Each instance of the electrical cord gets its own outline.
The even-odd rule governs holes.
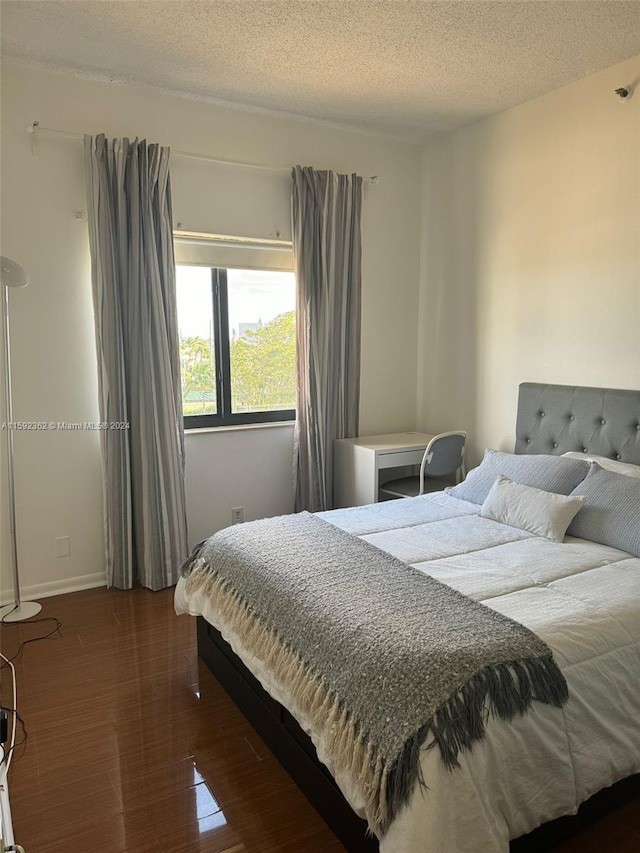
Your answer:
[[[15,748],[26,742],[28,736],[24,722],[17,710],[17,685],[15,669],[13,662],[0,652],[0,656],[4,661],[3,667],[9,666],[12,676],[12,688],[13,708],[7,708],[0,704],[0,709],[13,715],[11,745],[7,751],[2,744],[2,756],[0,760],[0,785],[3,789],[4,802],[9,809],[8,799],[7,778]],[[3,850],[10,851],[14,853],[26,853],[21,845],[13,843],[5,849],[4,844],[0,844]],[[22,726],[23,732],[23,739],[16,744],[16,733],[18,720]],[[10,810],[9,812],[10,837],[13,842],[13,831],[11,825]],[[4,815],[0,815],[2,818],[3,830],[1,834],[4,836]]]
[[[12,676],[13,720],[12,729],[11,744],[7,752],[3,748],[3,754],[0,766],[4,765],[5,775],[9,772],[13,751],[15,747],[18,712],[17,711],[17,686],[15,668],[12,662],[1,653],[0,656],[5,662],[4,666],[8,665],[10,667]],[[25,736],[26,736],[26,730],[24,730],[24,723],[22,723]],[[1,708],[8,712],[11,709]]]
[[[17,709],[17,683],[14,663],[21,659],[25,646],[30,643],[51,638],[55,635],[62,636],[61,632],[62,624],[56,617],[46,617],[37,619],[26,620],[23,624],[32,624],[48,622],[56,625],[46,634],[28,639],[21,642],[14,655],[10,659],[0,652],[0,657],[3,662],[0,666],[0,671],[9,666],[12,677],[12,693],[13,707],[6,707],[0,704],[0,710],[12,715],[12,727],[10,745],[8,749],[1,745],[0,766],[0,785],[3,789],[4,795],[8,799],[7,778],[15,750],[27,742],[28,736],[25,724]],[[21,845],[13,843],[10,847],[5,847],[0,837],[0,848],[8,853],[26,853]],[[16,735],[18,723],[22,726],[22,739],[16,743]],[[9,625],[21,623],[7,623],[3,617],[0,623]],[[11,837],[13,841],[12,829],[11,828]],[[0,807],[0,818],[2,810]],[[8,809],[8,800],[6,804]]]
[[[11,747],[6,751],[2,747],[2,757],[0,757],[0,771],[6,763],[6,773],[0,773],[0,782],[8,772],[14,751],[28,742],[28,733],[23,719],[15,708],[0,706],[0,708],[9,714],[13,714],[12,737],[13,742]],[[22,738],[16,744],[15,739],[15,731],[18,723],[20,723],[22,730]]]
[[[61,635],[62,623],[55,617],[46,617],[28,621],[28,625],[46,622],[54,622],[55,626],[49,633],[22,641],[14,655],[10,659],[0,652],[0,658],[4,661],[0,666],[0,672],[7,667],[11,668],[12,682],[12,696],[13,700],[12,707],[7,707],[0,705],[0,709],[4,710],[7,714],[12,714],[12,726],[11,745],[6,751],[2,745],[2,756],[0,760],[0,768],[5,779],[8,773],[15,749],[26,743],[28,736],[25,724],[17,709],[17,683],[14,662],[20,660],[26,645],[30,643],[51,638],[56,634]],[[23,738],[16,744],[16,733],[18,721],[22,727]],[[4,618],[1,623],[11,625],[16,623],[4,623]]]
[[[55,617],[44,617],[42,618],[29,620],[21,623],[5,623],[4,620],[0,620],[4,625],[31,624],[36,624],[46,622],[55,622],[55,627],[48,633],[44,635],[27,639],[21,642],[16,652],[11,658],[7,658],[3,655],[0,655],[5,661],[0,667],[0,671],[6,667],[11,662],[20,661],[25,646],[36,641],[52,638],[56,634],[61,636],[62,623]]]

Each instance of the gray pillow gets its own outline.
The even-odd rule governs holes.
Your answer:
[[[482,463],[476,468],[471,470],[464,481],[457,486],[445,488],[445,492],[450,496],[478,504],[483,504],[498,475],[505,475],[514,482],[557,494],[569,495],[586,476],[589,470],[589,463],[584,460],[542,454],[520,455],[486,449]]]
[[[575,518],[567,530],[567,534],[616,548],[640,557],[640,479],[602,469],[595,462],[587,476],[572,492],[572,496],[585,496],[585,502],[582,509]]]

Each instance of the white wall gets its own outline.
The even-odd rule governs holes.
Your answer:
[[[640,90],[625,104],[614,95],[614,88],[640,83],[640,61],[638,57],[433,142],[424,151],[418,394],[418,424],[435,430],[458,427],[468,429],[472,465],[486,446],[513,450],[518,383],[532,381],[640,389]]]
[[[417,327],[421,150],[415,146],[319,125],[272,118],[16,66],[4,66],[2,78],[2,253],[19,261],[31,273],[31,287],[11,294],[11,313],[15,419],[23,421],[94,421],[98,419],[95,353],[86,225],[74,212],[86,210],[81,142],[42,136],[33,154],[25,127],[32,121],[69,131],[145,137],[177,149],[254,162],[307,165],[381,177],[378,185],[366,187],[363,209],[363,271],[361,432],[372,434],[416,427]],[[103,572],[101,473],[97,432],[42,432],[16,434],[17,504],[22,583],[25,591],[35,596],[102,582]],[[246,518],[291,511],[291,426],[187,436],[187,508],[192,542],[229,523],[231,506],[244,505]],[[290,235],[289,174],[230,169],[174,156],[171,168],[175,218],[186,229],[256,236]],[[6,508],[3,504],[2,587],[10,598]],[[71,557],[55,558],[54,537],[71,536]]]
[[[469,430],[472,463],[484,446],[512,447],[518,382],[528,380],[640,388],[640,91],[626,104],[618,103],[612,89],[640,80],[639,57],[417,149],[411,145],[308,123],[281,120],[15,66],[2,68],[2,253],[20,261],[31,273],[31,287],[11,294],[15,418],[22,421],[97,421],[94,339],[86,225],[74,212],[86,210],[81,143],[42,136],[33,154],[25,128],[31,121],[71,131],[145,137],[181,149],[241,160],[306,165],[381,176],[378,186],[367,186],[363,214],[363,315],[361,429],[362,434],[424,427],[433,430],[463,426]],[[18,526],[23,587],[34,595],[100,583],[103,577],[101,480],[97,433],[16,433]],[[244,505],[247,519],[291,510],[291,428],[283,427],[192,435],[187,437],[187,495],[191,542],[228,523],[230,506]],[[290,234],[288,174],[224,168],[175,156],[172,168],[175,219],[185,228],[262,236]],[[6,500],[2,490],[2,587],[9,596]],[[71,557],[55,558],[54,538],[71,536]]]

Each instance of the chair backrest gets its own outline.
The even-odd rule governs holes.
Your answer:
[[[422,484],[425,476],[434,477],[441,477],[462,470],[464,473],[464,460],[466,437],[466,431],[452,431],[436,435],[430,441],[426,449],[422,460],[420,472],[421,494],[422,492]]]

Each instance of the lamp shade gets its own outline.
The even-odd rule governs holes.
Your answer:
[[[11,259],[2,256],[0,259],[0,276],[1,284],[13,288],[19,288],[28,285],[29,279],[27,274],[23,267]]]

